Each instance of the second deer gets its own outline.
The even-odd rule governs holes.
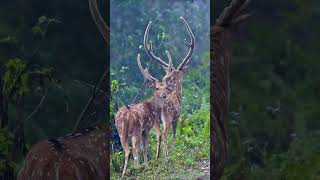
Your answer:
[[[182,78],[184,74],[188,67],[188,64],[192,56],[195,46],[195,38],[193,33],[191,29],[186,20],[182,17],[180,17],[180,21],[181,20],[185,26],[190,37],[190,43],[185,38],[185,43],[188,48],[189,46],[189,51],[180,64],[177,68],[174,68],[169,64],[165,62],[159,57],[158,57],[153,53],[151,41],[148,42],[148,36],[151,24],[151,20],[149,23],[145,31],[144,38],[144,48],[147,53],[151,58],[153,60],[163,66],[169,75],[168,75],[171,79],[174,87],[173,91],[169,94],[165,101],[161,115],[161,119],[163,124],[162,138],[164,142],[164,157],[167,158],[168,156],[168,152],[167,135],[170,129],[171,125],[173,130],[173,139],[175,145],[176,135],[176,131],[178,123],[182,101]],[[159,150],[157,150],[157,159],[159,156]]]

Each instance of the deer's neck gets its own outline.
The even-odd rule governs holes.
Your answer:
[[[163,98],[158,97],[155,95],[153,96],[148,100],[145,102],[148,103],[150,108],[151,108],[153,112],[157,112],[163,108],[164,100]]]
[[[181,100],[182,92],[182,78],[180,78],[174,81],[174,88],[175,86],[173,93],[174,91],[174,93],[177,97],[180,101]]]

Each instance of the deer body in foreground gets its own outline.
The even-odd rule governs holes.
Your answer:
[[[139,146],[142,141],[144,156],[144,163],[147,164],[147,157],[148,135],[153,126],[156,130],[158,144],[157,150],[159,150],[160,144],[160,122],[159,118],[162,111],[162,108],[166,98],[171,89],[170,85],[167,81],[169,77],[168,73],[163,77],[162,82],[153,77],[149,74],[147,69],[143,69],[140,62],[140,54],[138,54],[137,60],[139,68],[142,73],[146,79],[150,81],[151,85],[155,90],[154,95],[150,98],[144,102],[133,105],[121,107],[116,114],[115,119],[115,124],[119,134],[121,143],[123,148],[125,152],[125,162],[122,175],[123,177],[126,172],[128,164],[130,151],[129,142],[129,138],[131,135],[133,153],[135,165],[139,165]],[[169,64],[171,64],[171,58],[168,52],[167,53],[169,60]]]
[[[152,50],[152,44],[150,40],[148,43],[148,37],[151,24],[151,20],[149,23],[145,31],[144,38],[144,48],[147,53],[151,58],[153,60],[163,66],[169,75],[167,75],[171,78],[173,88],[172,92],[168,94],[168,96],[165,101],[161,115],[161,119],[163,126],[162,138],[164,142],[164,155],[166,159],[168,156],[167,136],[172,124],[173,134],[174,145],[175,144],[176,136],[176,131],[180,114],[181,105],[182,101],[182,78],[184,73],[188,67],[188,64],[192,56],[194,50],[195,44],[195,38],[191,29],[186,20],[182,17],[180,17],[181,22],[182,21],[186,28],[190,37],[190,43],[185,39],[185,44],[189,47],[189,51],[181,63],[177,68],[169,67],[169,64],[165,62],[159,57],[154,54]],[[157,151],[157,159],[159,156],[159,151]]]
[[[217,180],[223,175],[224,167],[228,157],[228,137],[227,124],[229,97],[230,66],[232,55],[232,38],[235,31],[249,18],[249,14],[245,13],[248,7],[250,0],[232,0],[229,6],[224,9],[217,20],[214,26],[211,27],[211,44],[210,55],[211,59],[210,64],[210,77],[211,81],[210,85],[212,90],[210,100],[212,104],[210,117],[211,121],[210,125],[211,139],[211,174],[210,172],[211,179]]]
[[[54,138],[42,141],[33,146],[28,153],[23,166],[17,178],[19,180],[49,180],[53,179],[82,180],[105,180],[109,178],[109,144],[108,146],[109,138],[109,129],[99,126],[92,127],[80,130],[59,138]],[[89,0],[89,6],[91,13],[93,19],[104,39],[105,43],[109,44],[109,29],[98,11],[97,0]]]
[[[67,135],[63,137],[46,140],[40,142],[33,146],[27,155],[24,165],[19,174],[17,180],[39,180],[62,179],[74,180],[85,179],[90,179],[103,180],[107,179],[109,174],[108,170],[109,158],[109,152],[107,143],[108,141],[108,133],[107,129],[96,125],[95,127],[87,128]]]

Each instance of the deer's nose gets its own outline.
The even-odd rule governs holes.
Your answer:
[[[165,98],[167,97],[167,94],[161,94],[163,95],[160,97]]]

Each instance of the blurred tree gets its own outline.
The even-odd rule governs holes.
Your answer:
[[[5,160],[5,168],[0,168],[0,178],[13,178],[13,171],[17,172],[26,152],[31,145],[39,140],[63,135],[72,130],[80,113],[85,105],[88,96],[92,94],[93,86],[105,68],[106,60],[106,53],[104,43],[91,17],[87,1],[80,2],[72,1],[55,1],[45,2],[37,0],[33,0],[27,3],[19,0],[9,1],[5,0],[0,2],[0,104],[0,129],[9,131],[2,136],[7,144],[1,144],[1,147],[5,146],[9,149],[8,153],[0,152],[1,160]],[[80,125],[80,128],[94,123],[106,121],[105,109],[99,109],[95,117]],[[107,1],[99,1],[99,6],[107,7]],[[102,11],[102,15],[107,16],[105,7]]]
[[[319,115],[319,79],[320,75],[318,69],[319,64],[317,60],[320,54],[316,49],[319,38],[318,31],[320,27],[317,22],[320,4],[316,0],[299,1],[301,0],[291,1],[287,0],[281,1],[273,0],[269,1],[251,1],[252,17],[245,31],[240,32],[237,36],[241,41],[234,42],[234,56],[231,63],[231,96],[229,122],[228,126],[230,139],[230,158],[224,178],[239,179],[257,179],[286,179],[283,173],[276,177],[267,174],[255,176],[261,170],[270,163],[269,158],[278,153],[284,153],[294,148],[291,143],[305,143],[309,141],[306,137],[320,130],[318,119]],[[211,9],[213,13],[212,19],[216,20],[218,15],[230,1],[216,1]],[[316,154],[308,149],[314,155],[309,157],[301,155],[297,157],[308,161],[310,157],[317,158]],[[289,163],[293,160],[289,158],[277,163]],[[288,168],[286,173],[293,172]],[[316,164],[313,168],[320,168]],[[272,172],[274,168],[267,171]]]

